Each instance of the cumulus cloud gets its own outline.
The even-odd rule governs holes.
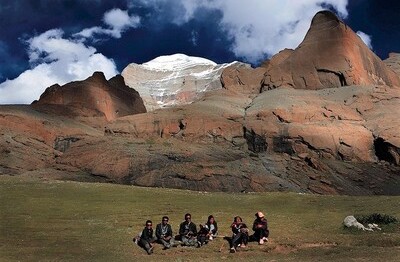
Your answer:
[[[110,10],[105,13],[103,18],[103,22],[109,27],[106,28],[97,26],[83,29],[81,32],[75,34],[74,36],[86,38],[90,38],[96,35],[108,35],[115,38],[121,38],[121,34],[125,31],[130,28],[137,28],[140,24],[140,17],[135,15],[130,16],[127,11],[115,8],[115,9]]]
[[[372,40],[371,36],[361,31],[357,31],[356,33],[363,41],[371,50],[373,49],[372,44]]]
[[[221,0],[176,0],[172,1],[164,0],[141,0],[141,3],[147,6],[154,6],[155,10],[163,13],[162,5],[167,2],[176,6],[174,9],[175,15],[167,17],[177,24],[182,24],[187,22],[196,15],[196,10],[202,8],[218,10],[223,14],[219,25],[221,29],[232,41],[231,49],[237,57],[240,57],[250,62],[256,63],[272,55],[285,48],[295,48],[303,39],[310,25],[311,20],[315,13],[323,9],[328,8],[337,12],[340,17],[344,18],[348,16],[347,7],[348,0],[282,0],[278,1],[272,0],[247,0],[245,3],[241,0],[233,0],[229,1]]]
[[[122,31],[123,30],[130,27],[136,27],[139,25],[140,21],[140,17],[133,15],[134,16],[129,16],[128,12],[120,9],[112,9],[104,14],[104,18],[103,19],[106,24],[110,26],[114,29],[118,29]]]
[[[96,71],[101,71],[105,74],[106,78],[110,78],[118,73],[114,61],[97,52],[94,47],[86,45],[85,40],[94,38],[94,35],[107,35],[116,38],[120,38],[122,33],[130,28],[134,28],[140,26],[140,18],[134,15],[130,16],[127,11],[119,9],[113,9],[106,12],[103,17],[103,21],[107,28],[97,26],[84,29],[80,32],[68,37],[64,37],[64,31],[60,29],[52,29],[31,38],[26,41],[28,47],[27,51],[31,68],[20,74],[17,78],[0,83],[0,104],[21,104],[31,103],[33,100],[38,99],[47,87],[57,83],[61,85],[71,81],[86,79]]]
[[[39,98],[40,94],[44,92],[45,88],[56,83],[61,85],[74,80],[81,80],[87,78],[95,71],[103,71],[107,79],[118,73],[114,61],[101,54],[97,53],[94,47],[87,46],[82,42],[76,40],[64,38],[64,32],[59,29],[53,29],[31,38],[27,42],[29,46],[28,50],[29,60],[33,68],[26,71],[13,80],[7,80],[0,84],[0,104],[11,104],[30,103],[34,100]]]

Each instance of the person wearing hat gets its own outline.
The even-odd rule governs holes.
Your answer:
[[[264,244],[265,241],[268,241],[269,232],[268,227],[267,221],[263,213],[259,211],[255,214],[256,218],[253,224],[253,229],[254,233],[252,238],[256,241],[261,245]]]

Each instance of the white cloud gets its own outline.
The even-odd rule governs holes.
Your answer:
[[[92,47],[86,47],[83,42],[66,39],[62,37],[64,33],[61,29],[53,29],[34,37],[29,39],[27,42],[29,45],[29,49],[28,49],[30,61],[31,63],[35,63],[50,62],[55,60],[72,61],[78,60],[81,57],[88,57],[94,53],[95,53],[96,49]]]
[[[62,85],[68,82],[85,79],[91,75],[96,71],[101,71],[105,74],[106,78],[110,78],[118,73],[114,61],[99,53],[94,47],[85,45],[84,41],[94,35],[108,35],[116,38],[120,38],[122,33],[128,29],[140,26],[140,18],[134,15],[129,16],[128,12],[118,9],[112,9],[104,14],[103,21],[108,28],[99,27],[99,26],[83,29],[80,33],[74,34],[72,38],[64,37],[64,32],[60,29],[53,29],[31,38],[27,40],[29,60],[32,69],[27,70],[14,79],[0,83],[0,104],[13,104],[30,103],[34,100],[39,98],[46,88],[56,83]]]
[[[192,46],[197,46],[198,42],[199,33],[193,30],[191,33],[191,43],[194,45]]]
[[[0,104],[10,104],[31,103],[33,100],[38,99],[47,87],[57,83],[61,85],[74,80],[82,80],[90,76],[96,71],[102,71],[108,79],[118,73],[114,61],[101,54],[97,53],[95,48],[85,45],[80,41],[63,38],[63,31],[59,29],[54,29],[45,32],[28,40],[29,47],[28,52],[33,68],[26,71],[13,80],[7,80],[0,84]]]
[[[103,21],[109,28],[105,28],[97,26],[89,28],[84,29],[80,32],[73,35],[77,37],[90,38],[96,35],[108,35],[115,38],[121,38],[121,34],[125,31],[130,28],[137,28],[140,24],[140,17],[135,15],[129,16],[128,12],[120,9],[115,8],[106,12],[103,17]]]
[[[133,15],[134,16],[129,16],[128,12],[120,9],[112,9],[104,14],[104,16],[103,21],[112,28],[115,29],[123,30],[130,27],[137,27],[140,23],[140,17]]]
[[[44,91],[45,87],[53,84],[59,82],[59,79],[51,72],[50,67],[46,66],[46,64],[38,65],[38,66],[31,70],[27,70],[21,74],[15,79],[11,80],[7,80],[0,84],[0,104],[13,104],[30,103],[34,100],[39,98],[40,94]]]
[[[369,48],[372,50],[373,49],[372,44],[372,40],[371,36],[361,31],[357,31],[356,33],[368,47]]]
[[[319,11],[328,7],[333,8],[343,19],[348,15],[347,6],[348,0],[282,0],[278,1],[274,0],[233,0],[229,1],[223,0],[176,0],[172,1],[164,0],[141,0],[141,3],[147,6],[156,6],[155,11],[163,12],[162,4],[167,2],[176,6],[175,10],[176,14],[166,17],[173,20],[167,22],[173,22],[178,24],[182,24],[187,22],[195,16],[196,12],[200,8],[207,8],[221,11],[223,16],[220,27],[233,41],[231,48],[235,55],[251,62],[257,62],[275,54],[279,51],[285,48],[295,48],[303,39],[310,25],[312,17]]]
[[[107,32],[105,31],[110,31],[112,30],[105,29],[101,27],[97,26],[89,28],[86,28],[79,32],[73,35],[76,37],[90,38],[94,36],[92,35],[99,34],[103,34],[110,35],[111,33],[112,32]]]

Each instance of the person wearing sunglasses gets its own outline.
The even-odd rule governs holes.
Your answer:
[[[174,246],[173,234],[171,226],[168,222],[169,222],[169,218],[167,216],[163,216],[162,218],[162,222],[156,225],[156,232],[157,242],[163,245],[164,247],[164,249],[168,249]]]
[[[144,228],[141,235],[139,242],[139,246],[140,246],[146,250],[146,251],[149,255],[153,253],[153,247],[154,249],[153,243],[157,240],[155,236],[153,234],[152,222],[151,220],[147,220]]]
[[[183,221],[180,225],[179,232],[180,238],[181,236],[182,245],[187,246],[196,246],[197,244],[197,237],[196,239],[197,233],[197,228],[195,224],[191,221],[191,214],[187,213],[184,217],[185,221]]]

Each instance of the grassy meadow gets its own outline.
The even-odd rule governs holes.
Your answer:
[[[393,215],[400,219],[400,197],[373,196],[369,197],[327,196],[286,193],[254,193],[240,194],[197,192],[156,188],[145,188],[111,184],[52,181],[5,176],[0,176],[0,261],[134,261],[138,260],[157,261],[218,261],[222,260],[275,261],[400,261],[400,224],[384,226],[381,232],[364,232],[343,229],[342,222],[345,216],[355,214],[383,213]],[[132,239],[143,227],[145,220],[151,219],[155,227],[163,215],[168,215],[175,234],[186,212],[191,212],[193,221],[197,224],[205,222],[209,214],[214,214],[218,223],[220,236],[231,236],[229,227],[234,216],[239,214],[250,227],[254,219],[254,213],[259,210],[263,211],[269,222],[270,234],[270,243],[261,246],[251,241],[248,247],[230,255],[227,241],[220,237],[201,248],[179,247],[164,251],[158,244],[150,257],[145,251],[133,244]]]

